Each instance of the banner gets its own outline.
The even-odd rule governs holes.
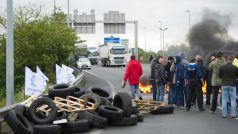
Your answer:
[[[34,95],[40,95],[44,90],[46,86],[45,81],[42,76],[37,73],[32,72],[32,70],[27,67],[25,67],[25,95],[31,96]]]

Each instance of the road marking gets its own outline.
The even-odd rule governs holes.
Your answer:
[[[112,96],[115,96],[116,93],[114,85],[108,80],[106,80],[112,90]]]
[[[83,71],[95,76],[97,76],[97,74],[91,72],[86,70],[83,70]]]

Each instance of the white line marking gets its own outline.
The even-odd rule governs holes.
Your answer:
[[[83,70],[83,71],[95,76],[97,76],[97,74],[91,72],[86,70]]]
[[[114,95],[116,94],[114,85],[108,80],[106,80],[112,90],[112,96],[116,96]]]

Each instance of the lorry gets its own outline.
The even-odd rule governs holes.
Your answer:
[[[126,62],[126,53],[125,46],[120,44],[106,43],[108,44],[100,45],[99,48],[99,59],[101,62],[102,66],[124,66],[125,68]]]

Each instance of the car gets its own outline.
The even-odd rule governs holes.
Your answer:
[[[80,69],[91,69],[91,64],[88,58],[80,58],[77,62],[77,67]]]

